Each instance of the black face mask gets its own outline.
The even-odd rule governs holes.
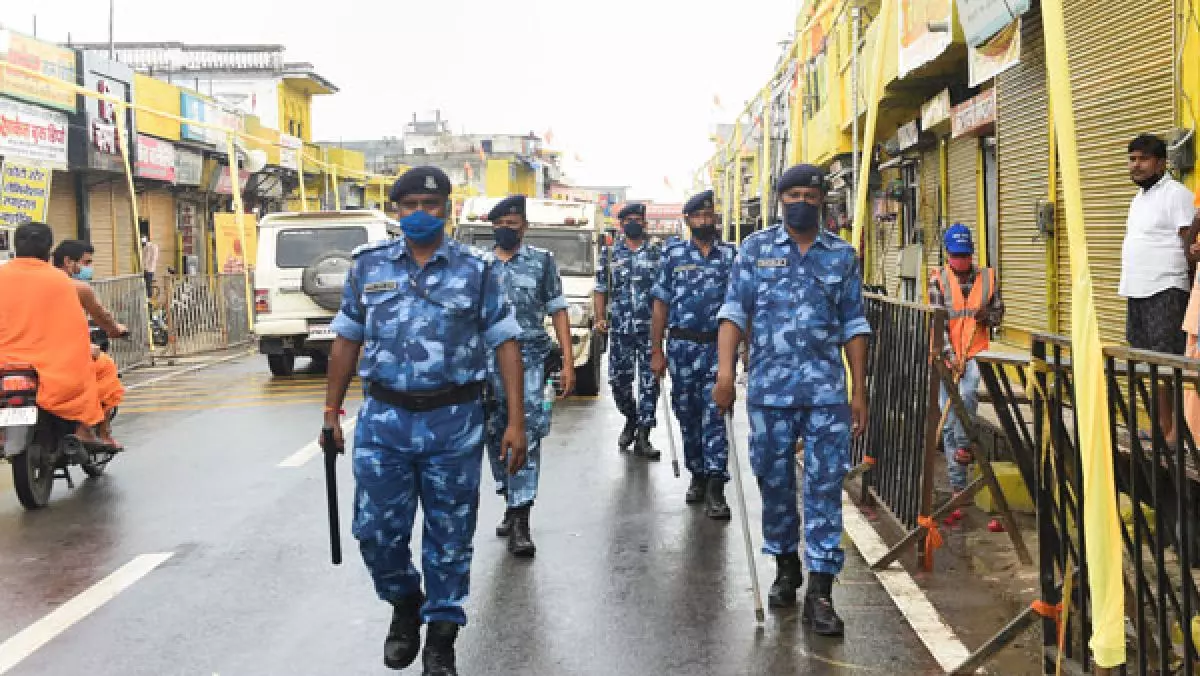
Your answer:
[[[635,221],[631,221],[623,224],[623,231],[628,238],[636,240],[640,240],[644,234],[644,226],[642,223]]]
[[[801,202],[785,204],[784,211],[784,219],[787,227],[798,234],[808,233],[816,229],[820,223],[820,208],[807,202]]]
[[[1158,174],[1144,181],[1135,181],[1136,184],[1144,190],[1148,190],[1152,188],[1160,182],[1165,174]]]
[[[691,235],[697,240],[704,242],[711,242],[717,237],[717,229],[715,225],[707,225],[705,226],[695,226],[691,228]]]
[[[496,227],[493,231],[494,240],[499,248],[509,251],[514,251],[520,246],[521,240],[521,234],[518,229],[505,227]]]

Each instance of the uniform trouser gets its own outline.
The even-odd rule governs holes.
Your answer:
[[[805,564],[809,571],[836,575],[842,570],[845,556],[841,547],[842,527],[842,482],[848,470],[851,420],[849,404],[792,408],[771,408],[748,405],[750,434],[749,449],[751,465],[757,478],[763,502],[763,552],[776,556],[799,551],[799,522],[795,466],[795,448],[797,439],[802,435],[805,441],[804,480],[804,508]]]
[[[612,333],[610,337],[609,380],[615,403],[620,413],[628,419],[635,420],[639,426],[651,428],[656,427],[656,410],[659,393],[659,380],[650,368],[651,345],[648,333]],[[636,372],[638,389],[636,402],[632,391]]]
[[[667,359],[672,382],[671,396],[672,406],[680,426],[686,467],[693,476],[729,480],[727,469],[728,448],[723,416],[713,400],[712,394],[717,374],[717,345],[713,343],[701,343],[679,339],[670,339],[667,344]]]
[[[422,612],[423,621],[449,621],[461,625],[467,623],[463,605],[469,590],[469,575],[477,513],[483,442],[484,415],[480,402],[449,406],[418,414],[368,398],[359,412],[353,459],[356,493],[353,534],[360,542],[360,550],[380,598],[390,603],[421,592],[421,577],[413,563],[410,546],[418,501],[423,511],[422,562],[426,599]]]
[[[524,402],[527,445],[527,458],[525,466],[512,475],[508,474],[506,463],[500,459],[501,443],[508,422],[507,397],[498,374],[492,374],[493,389],[496,393],[496,408],[488,414],[487,441],[488,455],[497,492],[506,496],[508,508],[528,507],[536,500],[539,477],[541,440],[548,434],[551,414],[544,409],[543,394],[546,351],[522,345],[522,358],[524,369]]]
[[[960,492],[966,488],[968,481],[968,467],[957,462],[954,457],[957,450],[971,446],[970,438],[956,412],[951,408],[942,431],[944,450],[947,462],[949,482],[953,491]],[[958,391],[968,411],[974,416],[978,407],[978,391],[981,375],[977,361],[971,358],[966,363],[963,375],[958,384]],[[949,397],[943,385],[939,394],[940,409],[945,410]]]

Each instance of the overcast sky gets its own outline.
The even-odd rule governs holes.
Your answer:
[[[116,0],[116,41],[173,41],[217,43],[276,43],[286,45],[288,61],[307,61],[341,89],[336,95],[318,98],[313,115],[316,140],[359,139],[401,134],[413,112],[441,109],[456,133],[553,133],[551,146],[564,151],[568,175],[578,184],[631,185],[635,196],[677,200],[690,189],[693,170],[712,154],[708,134],[716,122],[729,122],[746,100],[764,84],[795,21],[798,0],[608,0],[604,3],[575,0],[342,0],[338,2],[246,0],[207,0],[202,3],[171,4],[158,0]],[[38,37],[51,41],[103,41],[108,39],[108,3],[103,0],[38,0],[34,3],[0,2],[0,24],[30,34],[36,11]]]

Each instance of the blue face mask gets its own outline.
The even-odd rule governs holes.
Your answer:
[[[416,244],[427,244],[433,242],[443,231],[446,219],[436,217],[425,211],[420,210],[400,219],[401,229],[407,238]]]
[[[820,223],[820,211],[818,207],[807,202],[800,202],[785,204],[785,210],[784,217],[787,227],[798,234],[808,233],[816,229]]]
[[[94,271],[92,266],[83,266],[73,278],[84,281],[91,281],[93,278]]]
[[[521,240],[521,233],[516,228],[500,227],[496,227],[493,231],[493,237],[498,247],[507,251],[514,251],[520,246]]]
[[[634,221],[629,221],[622,225],[625,235],[630,238],[636,240],[640,240],[644,234],[644,226],[642,223]]]

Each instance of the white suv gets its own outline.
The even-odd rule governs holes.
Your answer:
[[[398,233],[398,224],[379,211],[357,210],[274,214],[266,215],[258,225],[257,258],[254,277],[255,330],[260,352],[266,355],[272,375],[287,376],[294,372],[296,356],[311,356],[315,370],[324,370],[334,336],[330,324],[340,305],[346,276],[352,265],[351,252],[360,245],[393,237]]]

